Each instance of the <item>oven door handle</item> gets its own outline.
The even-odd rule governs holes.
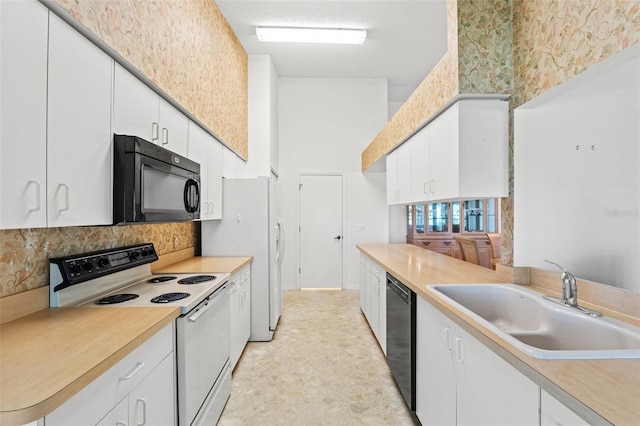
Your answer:
[[[191,322],[196,322],[204,313],[210,309],[213,305],[208,299],[201,308],[197,310],[194,314],[188,317],[188,321]]]

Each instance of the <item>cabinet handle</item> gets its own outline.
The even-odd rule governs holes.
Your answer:
[[[435,193],[435,181],[433,178],[430,182],[430,191],[432,194]]]
[[[62,183],[61,185],[60,183],[58,187],[60,191],[60,189],[64,189],[65,194],[64,195],[64,208],[59,208],[59,212],[68,211],[69,209],[69,186],[66,184]]]
[[[136,401],[136,410],[135,408],[136,416],[136,425],[138,426],[142,426],[146,424],[146,400],[142,398],[138,398]],[[139,413],[138,407],[139,407],[142,406],[142,423],[138,420],[139,416],[140,411]]]
[[[115,424],[115,426],[128,426],[126,421],[117,421]]]
[[[428,194],[430,191],[430,186],[429,181],[425,181],[423,186],[423,190],[424,194]]]
[[[128,380],[132,378],[134,376],[144,367],[145,363],[143,362],[137,362],[136,366],[126,375],[119,378],[119,380]]]
[[[157,141],[159,137],[159,125],[157,122],[153,122],[152,125],[152,142],[155,141]]]
[[[448,351],[450,351],[452,350],[451,339],[451,330],[449,327],[445,327],[444,331],[445,343]]]
[[[448,246],[452,244],[452,241],[444,241],[443,243]]]
[[[462,338],[457,336],[456,341],[456,346],[457,358],[459,363],[464,363],[463,349]]]
[[[422,243],[425,245],[430,245],[431,242],[429,241],[423,241]]]
[[[210,208],[210,209],[209,213],[212,214],[213,214],[214,210],[214,204],[213,202],[209,202]]]
[[[169,142],[169,133],[168,128],[163,128],[162,131],[162,145],[167,145]]]
[[[31,186],[32,184],[35,185],[35,190],[36,206],[37,207],[28,209],[29,212],[35,211],[39,211],[41,207],[40,195],[40,185],[39,181],[31,180],[27,182],[27,187]]]

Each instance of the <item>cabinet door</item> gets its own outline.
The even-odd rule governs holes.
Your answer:
[[[0,229],[46,227],[46,129],[48,9],[37,1],[0,1],[0,106],[0,171]]]
[[[540,426],[586,426],[589,424],[571,410],[555,398],[541,389],[540,410]]]
[[[240,289],[242,294],[241,317],[241,322],[240,333],[243,350],[250,337],[251,325],[251,289],[250,266],[246,266],[241,273],[243,282]]]
[[[398,150],[396,149],[387,155],[385,160],[386,162],[386,170],[387,192],[387,205],[394,205],[399,204],[398,177]]]
[[[154,143],[158,143],[159,139],[159,96],[136,77],[117,63],[115,67],[114,86],[113,133],[137,136]]]
[[[360,256],[360,264],[359,281],[360,303],[361,310],[366,317],[367,305],[367,296],[366,298],[367,291],[366,282],[367,272],[366,263],[366,259],[365,255],[361,253]]]
[[[538,386],[488,348],[465,331],[457,327],[454,347],[456,351],[457,379],[457,425],[503,425],[507,426],[516,425],[538,425],[539,420],[538,405]]]
[[[417,298],[416,369],[416,414],[423,426],[456,425],[456,386],[453,362],[453,346],[454,332],[452,324],[432,305],[421,298]]]
[[[379,327],[378,340],[382,349],[385,356],[387,352],[386,344],[387,340],[387,336],[386,305],[386,299],[387,295],[386,286],[386,272],[383,268],[379,268],[379,279],[381,283],[379,291],[379,320],[378,325]]]
[[[412,181],[412,169],[411,165],[412,159],[412,141],[410,140],[405,143],[398,148],[398,189],[399,193],[398,200],[400,204],[411,203]]]
[[[369,311],[370,313],[370,318],[369,320],[371,329],[378,340],[379,340],[379,316],[380,312],[379,305],[381,287],[381,283],[377,274],[376,269],[377,265],[370,261],[370,269],[369,273],[370,281],[370,292],[371,294]]]
[[[459,131],[458,104],[457,102],[429,124],[430,132],[431,182],[430,180],[432,200],[441,200],[458,197],[459,187],[459,166],[458,143]]]
[[[240,287],[240,274],[236,272],[230,279],[231,289],[229,294],[230,306],[230,322],[231,326],[230,333],[230,349],[231,367],[233,368],[239,359],[241,352],[241,337],[242,333],[241,329],[242,325],[241,308],[242,297]]]
[[[174,352],[171,352],[129,395],[129,426],[136,426],[148,425],[161,426],[171,426],[176,424],[176,397],[175,392],[176,386],[174,364]]]
[[[222,219],[222,206],[223,202],[222,193],[222,151],[223,147],[221,143],[212,138],[208,151],[208,198],[210,206],[209,211],[209,219]]]
[[[428,201],[431,195],[430,186],[431,177],[430,152],[430,138],[429,127],[424,127],[411,138],[412,145],[411,166],[411,202],[419,203]]]
[[[467,198],[483,198],[508,196],[508,102],[496,100],[466,100],[458,102],[459,112],[459,138],[460,156],[459,160],[460,168],[460,197]]]
[[[129,426],[129,400],[125,397],[103,418],[98,422],[96,426]]]
[[[187,155],[188,158],[200,164],[201,194],[201,199],[200,216],[201,220],[209,219],[210,211],[210,201],[208,196],[209,192],[209,165],[208,167],[209,154],[210,136],[201,128],[196,124],[189,120]]]
[[[160,134],[160,145],[180,155],[187,156],[187,146],[189,123],[188,118],[164,99],[159,98],[159,112]]]
[[[103,225],[112,223],[112,188],[111,107],[114,61],[98,48],[52,13],[50,13],[48,80],[47,178],[47,191],[48,227],[65,226]]]

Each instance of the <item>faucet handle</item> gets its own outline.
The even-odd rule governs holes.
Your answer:
[[[557,263],[550,261],[546,259],[544,259],[544,261],[550,264],[554,265],[560,269],[560,270],[564,272],[569,272],[566,269]]]

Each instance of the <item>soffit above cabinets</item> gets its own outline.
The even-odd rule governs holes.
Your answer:
[[[426,76],[447,50],[446,19],[446,0],[412,1],[270,1],[221,0],[216,2],[249,55],[270,55],[280,77],[321,78],[373,78],[387,79],[389,86],[389,102],[404,102]],[[367,38],[363,45],[358,46],[258,42],[255,31],[255,26],[326,27],[358,28],[367,30]]]

